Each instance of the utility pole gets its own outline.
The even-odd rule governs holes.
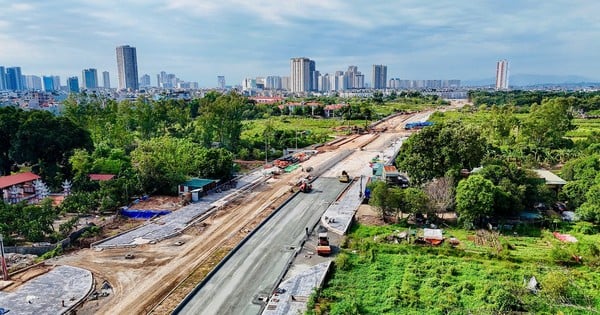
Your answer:
[[[1,269],[2,267],[3,280],[5,281],[9,280],[8,272],[5,258],[4,253],[3,237],[0,233],[0,252],[1,254],[0,259]]]

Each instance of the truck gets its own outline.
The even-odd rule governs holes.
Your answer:
[[[350,178],[348,174],[344,169],[341,174],[338,178],[340,182],[344,183],[348,183],[350,180]]]
[[[328,236],[326,232],[322,233],[319,233],[318,235],[317,254],[321,256],[326,256],[330,255],[332,251],[329,242]]]

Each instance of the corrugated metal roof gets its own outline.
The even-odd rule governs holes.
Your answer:
[[[24,172],[26,173],[21,173],[13,175],[0,177],[0,189],[2,189],[15,185],[40,179],[40,176],[30,172]]]
[[[210,184],[217,181],[216,180],[208,179],[193,178],[187,181],[182,184],[184,186],[200,188],[209,184]]]
[[[547,170],[541,169],[536,169],[534,170],[538,176],[546,181],[546,184],[551,185],[564,185],[567,183],[566,181],[555,174]]]
[[[107,181],[112,179],[116,176],[113,174],[89,174],[89,176],[90,180],[97,181]]]

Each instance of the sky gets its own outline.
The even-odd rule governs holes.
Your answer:
[[[496,62],[500,59],[510,60],[510,73],[546,75],[577,75],[596,80],[600,79],[600,1],[589,0],[481,0],[440,0],[432,1],[410,0],[157,0],[0,0],[0,66],[21,66],[23,74],[44,75],[61,75],[64,85],[67,76],[80,76],[83,68],[94,68],[111,73],[111,86],[117,86],[116,45],[131,45],[137,48],[138,68],[139,75],[150,74],[153,86],[160,71],[176,74],[181,80],[198,82],[203,87],[217,86],[217,75],[224,75],[228,85],[240,84],[245,77],[274,75],[289,76],[291,57],[307,57],[315,60],[317,69],[322,73],[332,73],[355,64],[370,83],[372,64],[388,65],[388,78],[415,79],[451,79],[474,80],[494,77]]]

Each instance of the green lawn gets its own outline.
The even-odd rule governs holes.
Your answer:
[[[473,231],[452,228],[444,231],[445,237],[457,237],[461,243],[457,248],[450,247],[447,243],[438,247],[391,243],[385,240],[386,235],[407,229],[399,226],[369,227],[357,225],[353,228],[347,240],[347,246],[336,260],[335,270],[323,290],[316,308],[308,313],[354,314],[499,314],[520,311],[542,314],[594,314],[600,311],[600,274],[597,270],[600,260],[599,235],[586,235],[570,232],[579,239],[578,245],[566,245],[556,240],[548,230],[518,229],[517,236],[500,236],[501,249],[475,245]],[[536,276],[542,289],[535,294],[525,288],[524,280]],[[571,253],[583,256],[583,264],[578,264],[571,260]]]

